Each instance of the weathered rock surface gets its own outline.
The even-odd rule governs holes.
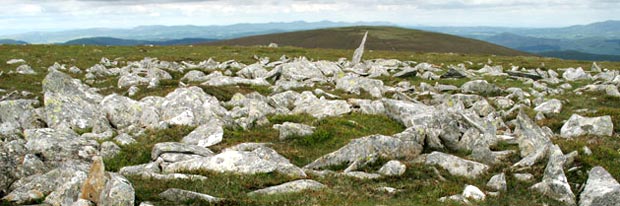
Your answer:
[[[296,123],[288,122],[286,122],[282,124],[277,124],[273,125],[273,128],[279,131],[279,140],[283,140],[287,139],[291,137],[296,137],[307,136],[313,134],[316,128],[308,125]]]
[[[373,135],[352,140],[350,143],[336,151],[321,157],[304,167],[307,169],[319,169],[325,167],[347,163],[352,163],[359,160],[363,160],[373,156],[381,157],[387,159],[402,159],[400,158],[411,159],[417,157],[422,151],[422,146],[413,141],[402,140],[394,137],[379,135]]]
[[[489,180],[489,181],[486,186],[494,191],[506,191],[507,189],[507,185],[506,178],[504,173],[499,174],[495,175]]]
[[[484,164],[468,160],[463,159],[456,156],[435,151],[426,156],[425,164],[430,165],[437,165],[448,171],[450,174],[469,178],[474,179],[483,174],[490,168]]]
[[[184,172],[207,170],[218,172],[228,172],[242,174],[251,174],[277,172],[294,177],[305,177],[306,175],[301,169],[291,163],[285,158],[280,155],[274,150],[261,144],[259,145],[245,143],[225,150],[221,153],[213,156],[196,158],[179,162],[173,163],[164,168],[164,172],[170,173],[183,171]]]
[[[46,114],[46,123],[52,128],[69,127],[73,129],[91,129],[97,133],[106,131],[110,128],[104,112],[99,105],[103,97],[76,79],[71,78],[69,75],[56,71],[50,71],[43,81],[44,102]]]
[[[300,97],[294,102],[295,108],[291,111],[295,114],[300,114],[304,113],[309,114],[316,118],[322,118],[330,116],[337,116],[351,112],[350,106],[346,101],[342,100],[327,100],[323,98],[318,98],[308,91],[301,93]]]
[[[387,176],[400,176],[404,174],[406,170],[406,165],[405,165],[399,161],[395,160],[390,160],[392,161],[389,161],[381,167],[378,171],[378,173]]]
[[[592,168],[588,174],[589,176],[584,189],[580,196],[579,205],[582,206],[593,206],[598,205],[603,206],[620,205],[620,184],[603,168],[599,166]]]
[[[549,197],[564,203],[568,205],[576,205],[576,199],[574,194],[572,191],[564,172],[563,167],[566,159],[559,146],[553,145],[549,150],[550,155],[549,160],[544,173],[543,177],[542,182],[533,185],[530,189],[538,192]]]
[[[534,108],[534,110],[538,112],[542,112],[544,114],[555,114],[560,113],[560,112],[562,108],[562,104],[560,100],[556,99],[552,99],[550,100],[545,102],[541,104]]]
[[[168,201],[177,203],[181,202],[194,201],[203,201],[209,203],[214,203],[220,201],[224,199],[214,197],[209,195],[190,191],[179,189],[173,188],[171,188],[159,194],[159,197],[163,199]]]
[[[221,123],[217,121],[212,121],[198,127],[195,129],[181,140],[182,143],[190,144],[195,145],[202,147],[208,147],[217,144],[222,141],[224,133]]]
[[[485,95],[494,95],[499,94],[500,90],[498,87],[494,85],[489,83],[485,80],[475,80],[467,82],[461,86],[461,91],[464,93],[476,94]]]
[[[262,189],[257,190],[248,194],[251,195],[268,195],[288,193],[294,193],[301,192],[307,190],[319,190],[327,187],[326,186],[317,181],[311,180],[297,180],[295,181],[289,182],[274,186]]]
[[[609,116],[594,117],[590,118],[581,116],[577,114],[573,114],[566,123],[562,126],[561,131],[561,136],[565,138],[577,137],[579,136],[586,135],[607,136],[611,136],[613,133],[613,123],[611,117]]]

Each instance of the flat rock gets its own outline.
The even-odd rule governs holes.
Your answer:
[[[159,194],[159,197],[163,199],[168,201],[177,203],[181,202],[194,201],[202,201],[210,203],[213,203],[218,202],[222,200],[221,198],[217,198],[209,195],[185,190],[173,188],[171,188]]]
[[[489,181],[486,186],[494,191],[506,191],[507,189],[507,185],[506,178],[504,173],[499,174],[495,175],[489,180]]]
[[[320,190],[327,187],[326,186],[314,180],[305,179],[307,180],[298,180],[281,184],[258,190],[249,193],[249,195],[257,195],[255,194],[268,195],[288,193],[295,193],[304,191],[309,190]]]
[[[313,131],[317,128],[307,125],[298,123],[286,122],[282,124],[277,124],[273,125],[273,128],[279,131],[279,139],[282,140],[287,139],[291,137],[298,137],[311,135],[315,132]]]
[[[456,156],[435,151],[426,156],[425,164],[430,165],[437,165],[448,171],[450,174],[469,178],[474,179],[483,174],[490,168],[484,164],[468,160],[466,160]]]
[[[304,167],[307,169],[317,169],[330,166],[339,165],[345,163],[352,163],[358,160],[362,160],[370,157],[375,156],[387,159],[400,159],[398,158],[412,159],[418,156],[422,151],[422,146],[413,141],[408,141],[393,137],[381,135],[372,135],[370,136],[364,137],[352,140],[350,143],[341,148],[336,151],[321,157]]]
[[[378,173],[387,176],[400,176],[404,174],[406,170],[406,165],[405,165],[399,161],[395,160],[390,160],[381,167],[378,171]]]
[[[188,154],[192,154],[205,157],[212,156],[214,152],[204,147],[176,142],[165,142],[163,143],[158,143],[154,145],[151,154],[151,160],[155,160],[161,155],[167,153],[175,153]]]
[[[315,95],[308,91],[306,91],[301,93],[300,97],[294,102],[295,108],[291,111],[295,114],[300,114],[304,113],[309,114],[316,118],[322,118],[330,116],[341,116],[339,115],[350,113],[351,111],[349,104],[343,100],[327,100],[323,98],[318,99]]]
[[[211,121],[207,123],[200,126],[195,129],[181,140],[182,144],[183,143],[200,146],[201,147],[208,147],[219,143],[223,140],[224,131],[220,122],[218,121]]]
[[[291,163],[272,149],[265,146],[245,143],[225,150],[221,153],[213,156],[197,158],[173,163],[164,168],[164,172],[168,173],[179,172],[186,172],[207,170],[224,173],[226,172],[242,174],[251,174],[277,172],[294,177],[305,177],[306,175],[301,169]]]
[[[562,104],[560,100],[556,99],[552,99],[550,100],[545,102],[541,104],[534,108],[534,110],[538,112],[542,112],[544,114],[555,114],[560,113],[560,112],[562,108]]]

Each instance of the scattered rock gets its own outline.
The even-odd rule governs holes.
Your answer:
[[[486,186],[494,191],[505,191],[507,190],[507,186],[505,174],[503,173],[495,175],[494,175],[489,181]]]
[[[584,135],[609,136],[613,135],[613,123],[611,117],[609,116],[594,117],[590,118],[581,116],[577,114],[573,114],[566,123],[562,126],[561,131],[561,137],[567,138],[576,137]]]
[[[545,102],[541,104],[534,108],[534,110],[538,112],[542,112],[544,114],[555,114],[560,113],[560,112],[562,108],[562,104],[560,100],[556,99],[552,99],[550,100]]]
[[[603,167],[598,166],[591,169],[589,173],[589,176],[584,189],[580,196],[579,206],[583,206],[606,205],[620,205],[620,185]]]
[[[461,91],[464,93],[474,94],[485,95],[493,95],[495,96],[500,93],[501,90],[496,86],[487,82],[486,80],[475,80],[467,82],[461,86]]]
[[[204,124],[200,126],[195,129],[181,140],[181,142],[187,144],[196,145],[200,147],[208,147],[217,144],[222,141],[224,133],[222,126],[219,122],[215,121],[211,121],[211,122]]]
[[[274,186],[254,191],[248,194],[251,195],[255,195],[259,194],[264,195],[268,195],[288,193],[294,193],[301,192],[307,190],[320,190],[327,187],[326,186],[316,181],[312,180],[297,180],[295,181],[289,182]]]
[[[533,185],[530,189],[536,191],[553,199],[563,202],[568,205],[575,205],[576,203],[575,195],[573,193],[566,177],[564,173],[563,167],[566,159],[559,146],[553,145],[549,151],[550,154],[548,163],[543,176],[542,182]]]
[[[418,144],[416,142],[403,140],[394,137],[379,135],[373,135],[352,140],[350,143],[336,151],[321,157],[304,167],[307,169],[319,169],[325,167],[343,164],[344,163],[352,163],[358,160],[363,160],[373,156],[375,156],[387,159],[400,159],[398,158],[412,159],[418,156],[422,151],[422,147]]]
[[[387,176],[400,176],[404,174],[406,170],[406,165],[405,165],[399,161],[395,160],[391,160],[382,166],[378,171],[379,174]]]
[[[291,137],[298,137],[312,135],[314,132],[316,128],[308,125],[296,123],[286,122],[282,124],[277,124],[273,125],[273,128],[279,131],[279,140],[283,140],[287,139]]]
[[[471,185],[466,185],[466,186],[462,194],[463,197],[473,200],[477,201],[481,201],[485,200],[486,196],[478,187]]]
[[[450,174],[469,178],[474,179],[483,174],[489,169],[489,166],[481,163],[476,162],[463,159],[452,155],[434,151],[426,156],[425,164],[430,165],[437,165],[448,171]]]
[[[532,174],[528,173],[517,173],[513,174],[514,178],[519,181],[524,182],[532,182],[534,180],[534,176]]]
[[[30,66],[26,65],[20,65],[20,66],[16,68],[16,72],[19,74],[25,74],[30,75],[37,74]]]
[[[591,76],[584,71],[584,70],[580,67],[576,69],[572,68],[567,68],[562,75],[562,77],[568,81],[587,80],[591,79]]]
[[[215,197],[205,194],[195,192],[179,189],[173,188],[171,188],[159,194],[159,197],[165,200],[176,203],[182,202],[193,201],[203,201],[209,203],[214,203],[222,201],[223,199]]]

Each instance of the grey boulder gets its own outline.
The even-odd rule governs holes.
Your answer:
[[[603,167],[598,166],[591,169],[589,173],[589,176],[584,189],[580,196],[579,206],[616,206],[620,205],[620,185]]]
[[[573,114],[566,123],[562,126],[561,131],[561,137],[567,138],[576,137],[584,135],[607,136],[611,136],[613,133],[613,124],[612,120],[610,116],[606,116],[594,117],[590,118],[581,116],[577,114]]]

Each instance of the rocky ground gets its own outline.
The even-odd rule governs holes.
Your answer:
[[[24,89],[2,89],[0,104],[0,195],[3,205],[39,204],[44,205],[169,205],[192,204],[249,205],[603,205],[620,205],[620,185],[616,180],[620,175],[620,145],[615,126],[620,120],[620,72],[615,68],[603,68],[595,63],[589,68],[526,68],[516,65],[506,68],[491,61],[443,65],[394,59],[362,60],[363,47],[359,47],[351,61],[343,58],[337,61],[282,57],[275,60],[255,55],[255,63],[247,64],[236,61],[167,61],[151,58],[135,61],[101,59],[98,63],[86,69],[56,63],[45,70],[33,69],[26,60],[11,59],[6,62],[12,69],[0,77],[42,76],[40,94]],[[38,83],[22,82],[25,88]]]

